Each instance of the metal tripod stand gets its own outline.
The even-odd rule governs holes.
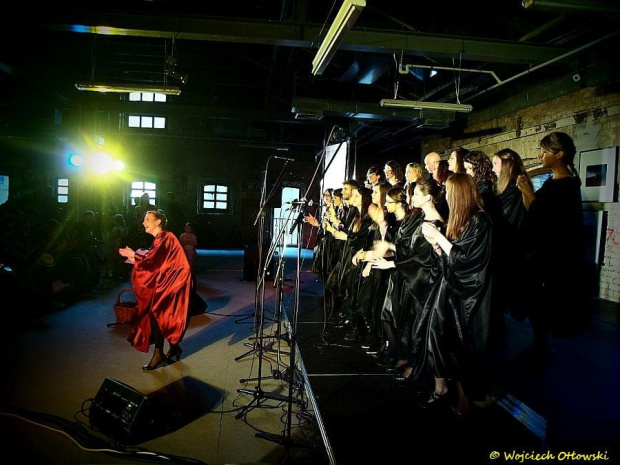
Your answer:
[[[265,393],[262,388],[261,383],[263,378],[262,374],[263,354],[265,350],[264,345],[264,341],[265,337],[264,333],[265,311],[264,298],[265,300],[265,283],[266,267],[264,266],[257,278],[258,314],[258,323],[256,327],[255,345],[258,356],[258,375],[255,379],[257,383],[254,390],[243,388],[237,390],[238,393],[253,395],[253,399],[245,406],[241,408],[235,418],[242,418],[250,408],[261,407],[264,399],[269,399],[281,402],[286,402],[287,398],[277,394]],[[288,219],[284,223],[277,236],[273,241],[267,254],[266,264],[272,258],[279,242],[284,237],[285,227],[288,223],[295,209],[291,208]]]

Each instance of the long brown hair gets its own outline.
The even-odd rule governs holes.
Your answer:
[[[493,171],[493,166],[491,160],[484,152],[477,150],[472,150],[464,158],[464,163],[470,163],[473,167],[475,183],[479,183],[481,180],[485,179],[495,184],[497,180],[497,177]]]
[[[501,170],[497,182],[496,190],[497,194],[501,194],[504,192],[511,180],[515,179],[520,175],[527,175],[521,158],[517,152],[508,148],[500,150],[493,155],[497,157],[501,160]]]
[[[446,180],[446,196],[450,214],[449,213],[446,231],[446,237],[450,240],[454,240],[459,239],[464,230],[468,226],[473,214],[483,210],[483,203],[478,191],[476,184],[473,178],[465,173],[454,173]]]
[[[361,205],[351,225],[354,232],[358,232],[361,226],[363,218],[367,215],[368,209],[372,202],[372,191],[364,186],[358,186],[354,188],[360,193],[361,199]]]

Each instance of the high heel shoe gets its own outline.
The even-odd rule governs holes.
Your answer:
[[[168,363],[173,363],[180,360],[182,354],[182,350],[180,346],[178,345],[173,345],[175,346],[171,346],[169,350],[166,354],[165,359],[168,360]]]
[[[167,357],[162,357],[159,361],[154,364],[149,363],[149,364],[142,366],[142,370],[147,371],[151,371],[166,365],[167,361]]]
[[[448,405],[448,393],[452,391],[447,391],[441,394],[434,391],[432,391],[429,397],[424,401],[419,404],[419,407],[424,409],[429,408],[437,408]]]

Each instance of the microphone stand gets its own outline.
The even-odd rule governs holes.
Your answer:
[[[288,342],[287,337],[286,339],[281,336],[282,319],[283,311],[283,288],[285,279],[284,274],[284,257],[286,248],[286,244],[282,240],[280,259],[279,257],[278,266],[274,278],[274,287],[277,287],[277,311],[276,315],[277,327],[275,334],[270,336],[263,336],[263,340],[277,338],[278,340],[278,347],[276,351],[277,355],[277,364],[278,368],[285,365],[281,357],[282,354],[287,355],[290,353],[281,351],[281,342],[282,338]],[[282,372],[278,369],[272,369],[272,376],[263,377],[262,379],[282,379]],[[260,378],[254,378],[241,379],[239,383],[246,383],[252,381],[256,381]],[[264,351],[273,351],[273,349],[268,349],[264,348]],[[249,338],[256,340],[256,337]],[[284,240],[284,235],[280,237]]]
[[[290,340],[290,358],[288,374],[289,391],[286,399],[287,403],[287,414],[286,431],[285,436],[281,436],[265,432],[256,433],[256,437],[274,442],[283,445],[286,452],[291,448],[308,448],[311,447],[304,443],[296,443],[292,438],[292,407],[294,403],[300,405],[302,409],[306,409],[306,403],[302,400],[293,398],[293,392],[295,388],[295,380],[298,370],[296,367],[296,353],[297,349],[296,336],[296,331],[299,308],[300,278],[301,249],[302,237],[302,228],[298,227],[297,231],[298,237],[297,244],[295,290],[295,298],[293,314],[293,319],[289,336]],[[305,214],[305,207],[302,203],[300,206],[300,215]],[[294,223],[289,233],[292,234],[297,224],[298,223]],[[303,381],[299,387],[303,391]]]
[[[267,161],[264,174],[259,210],[254,222],[254,226],[256,226],[258,222],[257,241],[258,253],[257,276],[257,281],[263,263],[262,259],[263,253],[264,229],[264,225],[266,213],[266,204],[273,196],[276,190],[279,186],[283,177],[285,169],[290,160],[286,158],[285,163],[269,193],[270,194],[266,194],[267,188],[267,180],[270,160],[275,156],[270,156]],[[236,325],[249,318],[254,317],[254,324],[257,325],[258,291],[259,287],[257,282],[257,290],[255,296],[255,311],[235,321]]]
[[[268,394],[264,392],[261,386],[262,376],[262,372],[264,329],[264,306],[265,284],[265,277],[267,270],[267,266],[264,266],[261,274],[257,279],[257,286],[259,290],[260,300],[259,325],[258,323],[256,337],[258,342],[254,342],[257,344],[258,362],[258,375],[256,379],[258,382],[253,390],[243,388],[237,389],[237,393],[250,394],[254,397],[246,406],[240,408],[238,414],[234,417],[238,419],[244,416],[248,410],[257,407],[261,407],[264,399],[269,399],[281,402],[286,402],[287,398],[283,396],[275,394]],[[277,238],[273,240],[267,255],[267,262],[268,264],[276,250],[276,245],[284,235],[285,228],[295,210],[292,207],[289,216],[282,226],[278,234]]]

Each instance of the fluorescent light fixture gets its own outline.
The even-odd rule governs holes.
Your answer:
[[[150,86],[133,85],[129,84],[120,85],[116,84],[94,83],[76,83],[75,86],[79,91],[89,91],[107,93],[125,93],[138,92],[145,93],[149,92],[153,93],[169,95],[180,95],[181,91],[180,88],[173,86],[160,86],[156,85]]]
[[[472,105],[433,102],[387,99],[382,99],[380,102],[380,106],[385,107],[399,108],[416,109],[429,109],[462,112],[471,112],[473,109]]]
[[[521,3],[523,8],[537,10],[560,11],[580,11],[603,12],[620,12],[620,6],[616,0],[522,0]]]
[[[345,37],[366,5],[366,0],[344,0],[333,22],[324,38],[312,63],[313,64],[312,75],[321,75]]]

